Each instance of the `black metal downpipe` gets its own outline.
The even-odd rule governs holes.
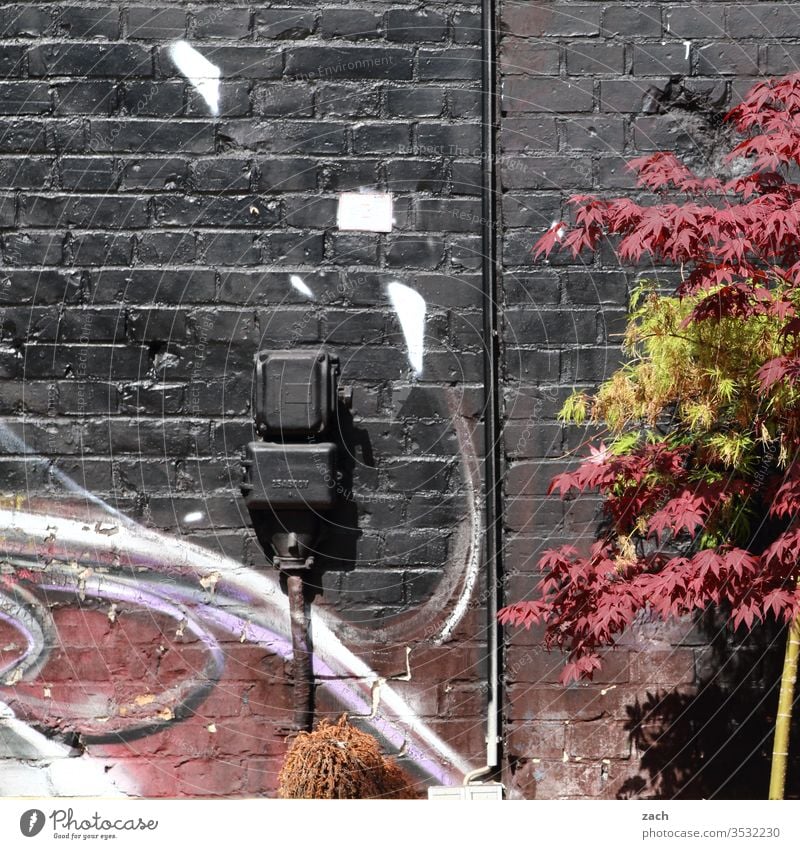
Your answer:
[[[496,207],[496,131],[499,112],[496,79],[496,6],[494,0],[482,0],[482,265],[484,356],[484,482],[486,494],[484,559],[487,588],[487,613],[488,691],[486,741],[487,747],[486,766],[465,776],[465,784],[481,776],[498,777],[500,758],[502,705],[500,696],[501,676],[500,630],[497,615],[500,606],[503,554],[502,523],[500,382],[499,378],[500,346],[498,314],[498,243]]]

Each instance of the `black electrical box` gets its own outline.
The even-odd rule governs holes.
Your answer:
[[[338,360],[323,352],[291,351],[261,351],[256,355],[253,400],[253,410],[258,433],[263,437],[291,438],[317,436],[325,432],[333,420],[336,407],[336,381],[338,373]]]
[[[246,505],[251,510],[296,510],[301,509],[324,510],[334,507],[336,496],[336,445],[332,443],[293,444],[258,442],[249,442],[245,453],[242,491]]]

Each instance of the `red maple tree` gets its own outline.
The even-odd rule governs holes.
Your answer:
[[[600,444],[576,470],[557,475],[549,488],[563,497],[594,490],[602,496],[606,525],[586,555],[570,545],[547,551],[539,563],[543,575],[533,600],[514,603],[499,612],[502,623],[543,625],[545,646],[568,651],[563,682],[589,677],[602,663],[603,650],[645,610],[666,620],[716,606],[728,609],[733,626],[749,628],[771,616],[784,623],[797,622],[800,600],[797,587],[800,534],[800,183],[793,181],[800,166],[800,74],[758,83],[724,119],[743,137],[727,156],[731,173],[725,178],[697,176],[671,152],[661,152],[629,162],[641,188],[653,194],[653,202],[574,195],[574,222],[557,221],[533,246],[536,257],[560,247],[576,255],[596,249],[603,237],[618,240],[617,253],[624,262],[650,257],[657,263],[679,265],[682,279],[675,294],[666,298],[651,291],[628,332],[639,361],[625,368],[593,399],[582,398],[567,411],[567,418],[589,405],[591,419],[608,425],[615,438],[610,447]],[[633,413],[620,419],[626,405]]]

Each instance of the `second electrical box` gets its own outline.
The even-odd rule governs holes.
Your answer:
[[[336,495],[336,445],[331,443],[296,444],[251,442],[246,446],[242,490],[246,506],[252,510],[307,509],[320,510],[329,509],[334,506]]]

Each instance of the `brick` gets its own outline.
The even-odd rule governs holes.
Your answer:
[[[389,159],[386,164],[388,186],[390,190],[399,192],[418,191],[440,192],[444,187],[446,178],[442,161],[404,159]]]
[[[273,39],[299,39],[310,35],[314,28],[315,17],[313,12],[302,9],[259,9],[255,15],[255,31],[258,38]]]
[[[30,195],[25,198],[19,221],[29,227],[65,226],[89,229],[102,224],[113,229],[131,229],[145,227],[148,220],[145,201],[139,198],[127,197],[82,197]]]
[[[377,124],[361,124],[353,130],[353,145],[355,154],[396,153],[411,153],[411,141],[409,127],[405,124],[375,123]]]
[[[452,47],[443,51],[424,48],[420,48],[417,55],[418,70],[420,79],[425,80],[479,80],[481,75],[481,55],[479,49],[468,47]]]
[[[555,45],[547,45],[535,40],[510,37],[504,37],[500,44],[500,71],[505,74],[544,75],[557,75],[559,68],[559,48]]]
[[[665,28],[668,33],[676,37],[691,38],[721,38],[725,32],[724,18],[725,12],[725,7],[715,5],[703,4],[703,6],[673,6],[665,10]],[[744,34],[740,28],[736,34],[737,38]],[[731,8],[728,7],[728,17],[730,21]]]
[[[107,116],[114,112],[118,107],[119,88],[113,83],[106,81],[95,81],[91,82],[73,82],[55,85],[56,98],[55,115],[94,115]]]
[[[683,42],[665,43],[657,43],[637,44],[633,46],[632,73],[638,76],[661,76],[673,74],[688,74],[690,69],[691,51],[690,46]]]
[[[605,112],[644,113],[656,111],[656,101],[668,84],[668,79],[664,78],[656,79],[630,80],[601,80],[600,85],[600,109]]]
[[[506,3],[501,13],[501,26],[503,31],[526,37],[557,36],[571,37],[597,35],[600,31],[600,19],[602,7],[595,5],[575,5],[557,2],[535,7],[530,4]]]
[[[452,17],[452,36],[455,43],[476,44],[480,44],[482,37],[482,26],[480,13],[475,11],[459,10],[454,13]]]
[[[447,19],[443,13],[432,9],[411,10],[399,9],[393,9],[386,13],[385,20],[386,36],[389,41],[411,42],[411,43],[443,41],[447,35]]]
[[[136,6],[128,9],[128,37],[132,39],[138,39],[150,41],[163,41],[183,38],[186,30],[186,12],[179,8],[160,8],[140,7]]]
[[[156,233],[146,233],[137,240],[137,256],[140,263],[156,265],[193,262],[196,252],[194,234],[179,232],[160,232]]]
[[[625,758],[630,756],[631,750],[631,735],[627,727],[627,723],[621,722],[610,722],[606,720],[602,722],[581,722],[570,725],[567,737],[567,751],[571,756],[576,757],[596,759],[609,758]]]
[[[17,81],[0,83],[0,114],[7,115],[28,115],[41,114],[51,111],[51,101],[48,86],[43,83]]]
[[[443,258],[445,245],[442,239],[419,234],[417,235],[410,234],[393,236],[387,243],[386,256],[387,265],[394,267],[402,266],[420,268],[434,268],[439,265]]]
[[[44,189],[52,184],[54,168],[53,160],[44,158],[25,157],[23,160],[7,157],[0,161],[0,188]]]
[[[377,117],[380,111],[380,93],[377,87],[368,89],[363,84],[351,83],[332,83],[328,84],[317,84],[314,97],[317,115],[321,117]]]
[[[481,112],[481,101],[480,92],[476,89],[453,89],[451,88],[448,93],[449,114],[451,118],[471,118],[475,119],[480,118]]]
[[[800,23],[794,9],[781,3],[760,3],[727,6],[727,33],[735,39],[746,38],[763,38],[773,41],[800,37]],[[708,35],[720,35],[719,31]]]
[[[100,38],[115,40],[120,36],[119,21],[120,16],[118,7],[105,5],[96,7],[74,6],[65,6],[58,11],[57,23],[60,36],[79,39]]]
[[[515,724],[510,727],[507,733],[506,744],[509,754],[516,757],[560,760],[565,748],[565,727],[563,723],[545,722],[536,722],[528,724],[520,725]]]
[[[273,123],[265,122],[254,125],[252,121],[223,123],[218,133],[226,143],[226,150],[242,149],[260,151],[269,151],[280,154],[344,153],[346,146],[345,124],[338,122],[314,122],[298,121],[286,122],[278,126]]]
[[[201,190],[205,192],[235,192],[240,193],[248,190],[254,173],[254,167],[250,159],[214,157],[216,158],[196,160],[193,169],[193,183]]]
[[[475,196],[480,193],[482,182],[482,171],[481,164],[476,162],[454,161],[451,167],[451,181],[450,188],[451,194],[458,195],[468,195]]]
[[[20,75],[21,70],[26,53],[26,48],[19,46],[4,46],[0,52],[0,73],[11,77]]]
[[[482,211],[480,201],[467,199],[421,199],[416,202],[416,225],[419,230],[430,231],[467,232],[479,229],[482,221]]]
[[[580,304],[608,304],[625,305],[627,301],[627,277],[623,271],[574,270],[570,269],[567,274],[565,285],[565,298],[569,303]]]
[[[514,193],[508,192],[503,199],[503,219],[509,227],[530,227],[536,230],[546,230],[550,225],[552,221],[560,218],[562,201],[560,195],[539,193]],[[509,281],[509,286],[513,287],[513,282]]]
[[[168,123],[152,120],[118,121],[112,120],[94,119],[89,122],[89,138],[88,149],[95,153],[109,152],[158,153],[212,153],[214,149],[214,137],[213,128],[205,122],[186,121],[179,123]]]
[[[597,74],[611,75],[625,73],[624,50],[623,44],[588,42],[573,42],[566,46],[565,57],[567,74],[582,76]]]
[[[556,120],[551,116],[531,116],[521,118],[506,118],[503,122],[500,139],[502,152],[531,152],[556,151],[558,144],[558,138]],[[504,157],[505,168],[514,169],[518,157]]]
[[[606,36],[626,36],[637,40],[650,37],[660,37],[662,30],[662,11],[659,5],[645,5],[636,7],[616,5],[608,5],[603,12],[601,33]],[[673,33],[678,36],[684,33]]]
[[[3,254],[6,262],[10,265],[57,265],[61,263],[63,256],[63,248],[64,234],[53,231],[43,233],[13,233],[3,238]]]
[[[306,84],[290,86],[278,83],[274,84],[258,85],[254,91],[254,115],[271,117],[278,116],[309,117],[313,114],[314,102],[314,92]]]
[[[416,133],[417,151],[423,156],[480,156],[480,129],[478,125],[461,122],[457,123],[430,123],[420,121],[417,125]]]
[[[154,210],[156,222],[163,226],[210,227],[236,227],[240,228],[253,227],[261,228],[276,223],[279,217],[279,210],[276,203],[251,195],[188,195],[178,198],[170,197],[160,198],[156,201]]]
[[[302,77],[310,80],[351,79],[393,79],[397,80],[410,79],[412,74],[412,51],[402,48],[334,47],[298,47],[292,50],[287,58],[286,67],[286,74],[294,77]]]
[[[387,89],[385,93],[387,112],[394,117],[438,117],[442,115],[445,109],[445,89],[441,87],[415,85],[398,88]]]
[[[624,146],[624,139],[625,127],[623,119],[619,117],[601,116],[595,116],[591,118],[573,118],[563,121],[564,143],[564,149],[599,151],[621,151]]]
[[[656,116],[636,119],[632,124],[634,145],[636,149],[641,151],[670,149],[680,152],[688,152],[696,149],[691,125],[682,121],[679,117],[670,115]]]
[[[691,649],[681,648],[675,648],[668,651],[660,651],[649,648],[644,652],[634,654],[633,673],[633,680],[649,685],[662,682],[667,686],[672,687],[682,684],[691,684],[696,682],[695,661],[694,653]]]
[[[547,78],[511,77],[503,82],[503,102],[507,110],[514,113],[535,112],[584,112],[591,111],[593,106],[593,86],[589,80],[569,81]]]
[[[0,137],[0,153],[21,153],[29,155],[40,153],[52,153],[52,150],[48,151],[44,124],[33,120],[18,119],[6,129]]]
[[[763,59],[762,72],[772,75],[783,75],[795,73],[800,65],[800,45],[789,43],[785,44],[777,43],[770,43],[765,46],[765,58]],[[739,94],[740,99],[744,92],[751,88],[755,81],[747,80],[744,87],[744,91]]]
[[[209,6],[192,11],[191,36],[198,39],[217,38],[229,40],[244,39],[250,35],[250,11],[246,8],[226,8],[222,14],[218,6]]]
[[[52,26],[52,13],[50,9],[20,4],[11,4],[3,7],[0,11],[0,38],[6,39],[18,37],[29,38],[37,38],[48,34]]]
[[[593,347],[569,351],[565,354],[562,365],[565,374],[577,381],[598,381],[607,379],[622,363],[624,359],[619,351],[613,348],[603,348]]]
[[[184,108],[184,82],[151,82],[133,82],[125,85],[121,95],[121,104],[128,114],[134,116],[142,116],[153,115],[163,117],[175,117],[181,114]]]
[[[348,606],[360,607],[367,605],[397,604],[403,601],[403,586],[400,573],[392,571],[382,572],[371,570],[363,573],[356,571],[345,574],[343,579],[342,596],[342,603]]]
[[[344,38],[351,40],[378,38],[381,17],[379,13],[363,9],[324,9],[322,12],[320,30],[324,38]]]
[[[372,159],[366,160],[360,159],[358,160],[348,160],[321,164],[319,171],[320,186],[325,192],[340,191],[350,189],[360,189],[366,186],[379,186],[378,170],[380,166],[380,160]]]
[[[308,158],[289,157],[280,159],[272,157],[268,159],[256,159],[256,184],[259,191],[268,193],[275,192],[279,193],[316,188],[317,178],[316,160]]]
[[[125,190],[162,190],[184,186],[188,180],[189,168],[187,159],[169,157],[167,158],[154,158],[122,160],[122,185]]]
[[[758,49],[757,45],[747,45],[724,43],[710,43],[705,45],[698,51],[697,66],[697,73],[701,74],[750,75],[756,75],[759,71]]]
[[[121,76],[152,76],[152,58],[149,49],[140,45],[120,43],[109,44],[93,43],[86,44],[52,43],[32,47],[28,54],[30,72],[32,76],[61,76],[65,75],[86,76],[114,76],[120,68],[125,68],[125,73]]]
[[[530,273],[508,272],[505,277],[505,287],[506,302],[510,305],[520,304],[526,305],[530,308],[546,304],[555,304],[559,302],[561,297],[561,281],[559,275],[551,270],[538,270]]]

